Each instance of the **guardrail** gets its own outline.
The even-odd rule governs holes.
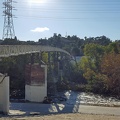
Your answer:
[[[54,51],[58,52],[62,52],[68,55],[70,55],[68,52],[62,49],[54,47],[47,46],[33,45],[0,45],[0,57],[3,57],[16,56],[23,54],[27,54],[41,52],[46,51],[47,52]]]

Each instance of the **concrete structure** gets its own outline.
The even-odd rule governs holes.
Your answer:
[[[3,114],[8,114],[9,110],[9,77],[4,76],[6,75],[0,74],[0,112],[5,113]]]
[[[25,86],[25,99],[31,102],[42,102],[47,95],[47,65],[41,65],[41,66],[39,65],[41,67],[39,70],[37,67],[37,74],[35,70],[33,71],[32,72],[33,66],[32,67],[30,72],[31,73],[27,75],[30,77],[26,77],[30,79],[28,80],[27,81],[27,82]],[[40,71],[40,69],[44,70],[42,71]],[[38,68],[38,64],[37,66]],[[38,78],[37,76],[38,74]]]
[[[48,52],[54,51],[58,52],[62,52],[69,56],[71,55],[66,51],[62,49],[54,47],[47,46],[35,45],[0,45],[0,57],[3,57],[16,56],[25,54],[38,53],[45,51]]]

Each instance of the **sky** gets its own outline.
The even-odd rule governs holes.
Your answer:
[[[34,41],[38,41],[38,39],[43,38],[47,38],[52,37],[54,33],[60,34],[64,36],[70,35],[71,36],[75,35],[81,38],[88,37],[95,37],[104,35],[114,41],[119,39],[120,41],[120,0],[13,0],[17,2],[18,3],[13,3],[14,9],[18,9],[13,11],[13,14],[18,18],[13,18],[14,28],[15,30],[15,34],[19,40],[25,41],[29,40]],[[2,39],[3,31],[4,19],[3,12],[4,10],[2,2],[6,1],[4,0],[0,0],[0,39]]]

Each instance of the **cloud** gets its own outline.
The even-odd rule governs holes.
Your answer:
[[[30,31],[33,32],[40,32],[49,31],[49,28],[45,27],[38,27]]]

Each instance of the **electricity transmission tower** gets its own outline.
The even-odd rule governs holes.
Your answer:
[[[13,5],[13,0],[5,0],[5,2],[3,2],[4,8],[3,15],[4,13],[4,19],[3,34],[2,38],[3,40],[7,38],[13,39],[14,37],[15,39],[15,34],[13,22],[13,17],[14,17],[12,13],[13,9],[12,3]]]

